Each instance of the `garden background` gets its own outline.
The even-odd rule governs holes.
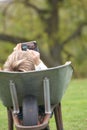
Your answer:
[[[64,96],[63,101],[63,110],[64,122],[65,130],[67,129],[76,130],[86,130],[87,128],[87,121],[86,114],[87,110],[86,103],[87,95],[86,97],[87,75],[87,21],[87,0],[78,0],[80,1],[72,0],[66,0],[68,1],[62,0],[12,0],[14,1],[6,2],[0,2],[0,65],[3,69],[3,65],[8,56],[13,50],[14,46],[18,43],[22,42],[33,41],[31,40],[37,41],[39,48],[41,56],[41,58],[48,67],[51,67],[63,64],[67,61],[71,61],[74,68],[73,78],[68,90]],[[6,130],[6,128],[4,128],[4,114],[6,114],[4,111],[5,107],[4,109],[1,103],[0,108],[0,117],[2,117],[0,122],[1,130]]]

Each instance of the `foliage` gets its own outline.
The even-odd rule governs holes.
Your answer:
[[[0,44],[0,65],[2,68],[2,64],[1,63],[5,63],[6,60],[8,55],[12,52],[14,46],[10,43],[8,41],[7,44],[3,42],[1,42]]]
[[[86,71],[86,66],[87,62],[86,58],[87,50],[87,43],[86,45],[87,37],[87,15],[86,0],[81,1],[81,0],[77,1],[73,0],[69,0],[65,1],[61,0],[41,0],[43,1],[38,0],[34,1],[35,0],[14,0],[14,2],[9,4],[5,4],[0,6],[0,43],[1,45],[3,39],[4,43],[10,44],[8,42],[14,43],[13,44],[13,46],[19,42],[29,41],[32,40],[36,40],[38,43],[41,52],[41,56],[44,61],[48,66],[48,67],[55,66],[61,64],[63,64],[67,60],[71,60],[75,68],[75,76],[78,77],[85,77],[87,76]],[[3,52],[1,52],[3,56],[3,60],[0,59],[2,65],[4,60],[5,61],[6,56],[3,55],[7,55],[10,53],[6,54],[5,53],[5,51],[3,47]],[[11,36],[7,39],[7,42],[6,39],[7,36]]]

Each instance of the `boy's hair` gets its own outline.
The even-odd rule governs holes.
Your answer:
[[[10,56],[8,58],[3,67],[3,70],[8,71],[17,71],[24,72],[28,71],[35,70],[35,68],[32,58],[27,51],[16,51],[12,52]]]

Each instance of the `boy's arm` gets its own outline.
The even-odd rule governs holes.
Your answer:
[[[27,49],[27,50],[29,54],[29,56],[30,54],[32,58],[35,66],[35,70],[42,70],[47,69],[47,67],[42,61],[40,58],[40,53],[36,51]],[[14,49],[14,51],[19,50],[21,50],[21,43],[17,44],[17,45]]]
[[[35,70],[43,70],[47,69],[47,67],[40,59],[40,63],[37,65],[35,65]]]

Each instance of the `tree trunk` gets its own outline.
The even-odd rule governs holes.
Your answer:
[[[59,0],[48,0],[48,4],[49,4],[51,8],[50,12],[50,16],[47,21],[47,31],[49,39],[49,41],[52,43],[48,45],[50,46],[49,47],[50,51],[49,49],[51,57],[53,60],[53,62],[54,66],[59,65],[62,63],[62,55],[61,57],[62,47],[60,43],[59,45],[58,36],[58,32],[59,26],[58,28],[59,22],[59,9],[58,8]]]

